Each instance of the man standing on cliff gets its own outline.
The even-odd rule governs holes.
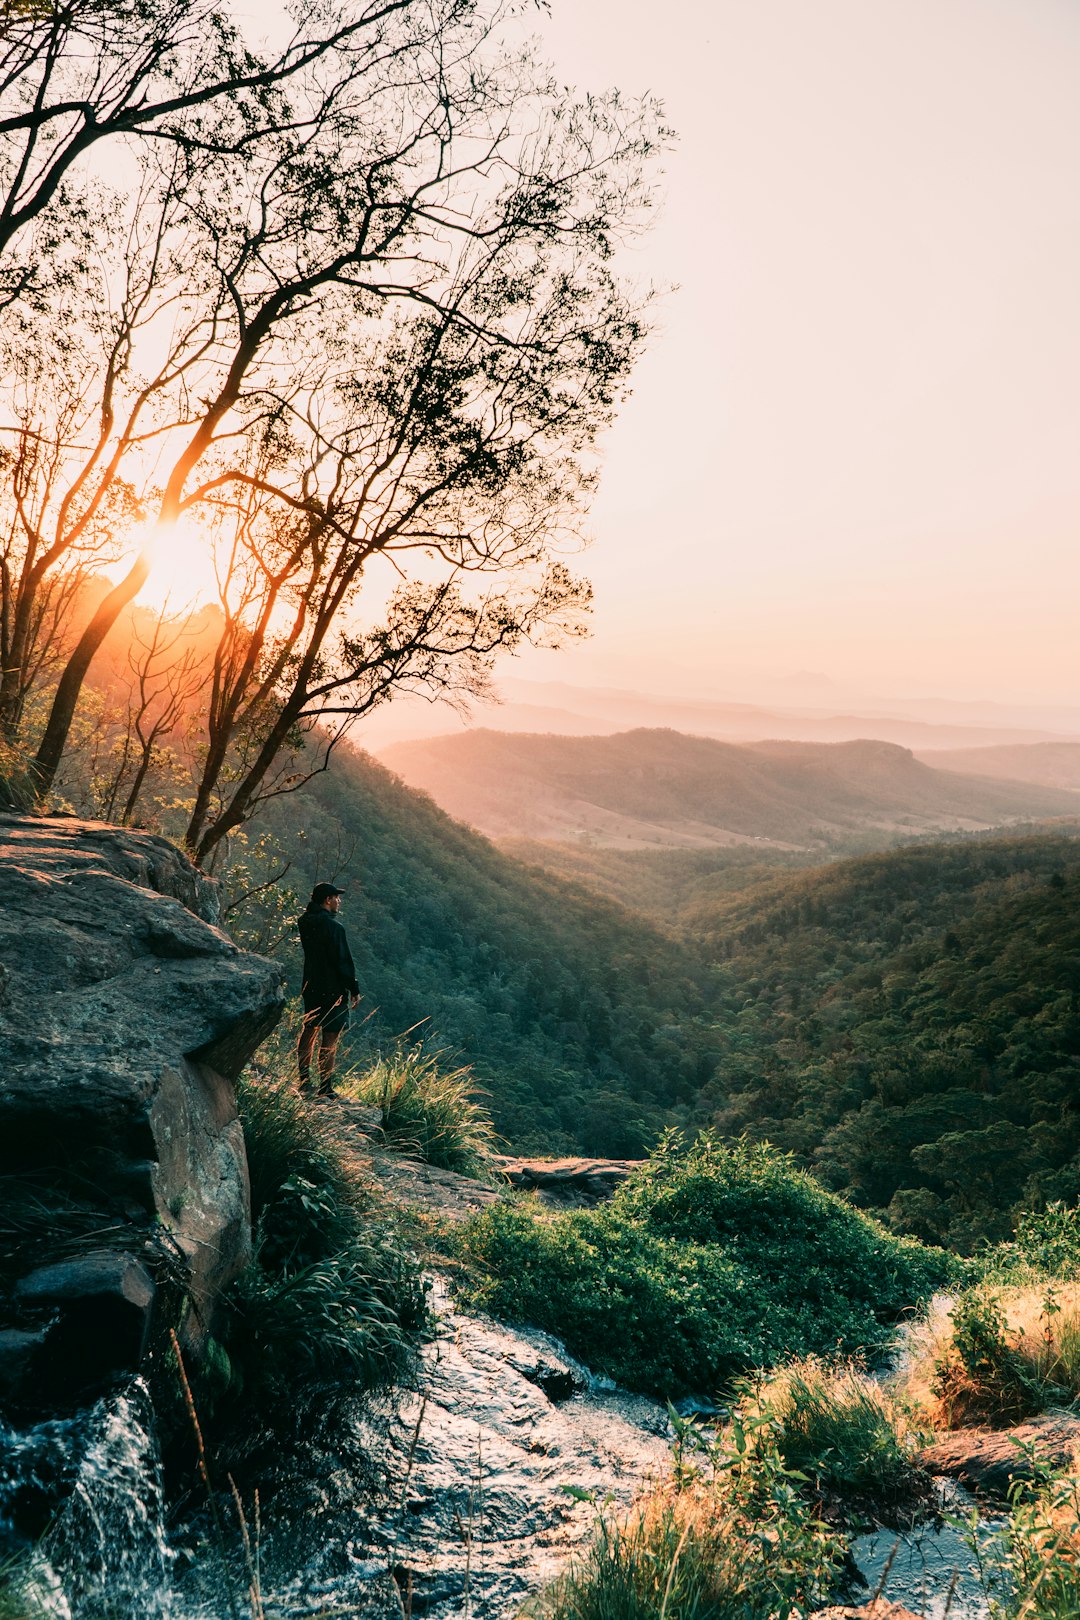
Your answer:
[[[337,917],[344,891],[328,883],[318,883],[313,890],[310,901],[298,924],[304,955],[302,996],[305,1012],[297,1047],[300,1091],[309,1088],[315,1044],[319,1040],[318,1069],[318,1097],[333,1098],[337,1096],[332,1084],[338,1041],[343,1030],[348,1027],[350,1009],[359,1002],[359,987],[345,929]]]

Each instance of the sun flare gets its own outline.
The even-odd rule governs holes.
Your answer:
[[[150,526],[140,534],[137,550],[149,559],[150,572],[136,599],[140,605],[159,611],[166,610],[177,613],[217,599],[218,589],[212,546],[206,532],[190,519],[181,518],[175,524]]]

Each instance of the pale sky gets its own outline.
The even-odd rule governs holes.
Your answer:
[[[569,84],[658,93],[681,140],[666,162],[664,209],[649,239],[627,261],[636,276],[677,284],[617,425],[608,436],[586,567],[598,590],[593,639],[580,650],[515,660],[505,671],[538,679],[601,680],[721,696],[749,689],[755,672],[819,671],[869,692],[1080,700],[1077,636],[1080,532],[1080,7],[1072,0],[708,0],[553,0],[553,20],[539,28],[551,59]]]

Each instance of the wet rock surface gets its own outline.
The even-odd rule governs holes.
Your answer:
[[[1002,1516],[975,1515],[976,1500],[951,1481],[940,1481],[939,1512],[911,1530],[898,1534],[894,1530],[880,1529],[855,1538],[850,1547],[852,1560],[861,1577],[865,1593],[874,1597],[860,1607],[830,1609],[813,1620],[840,1620],[841,1615],[864,1615],[886,1620],[885,1615],[873,1609],[873,1602],[916,1614],[926,1620],[989,1620],[991,1591],[998,1599],[1003,1595],[994,1573],[996,1543],[1006,1521]]]
[[[921,1616],[916,1615],[901,1604],[879,1598],[860,1606],[840,1605],[817,1611],[811,1620],[922,1620]]]
[[[197,1345],[215,1294],[248,1260],[250,1237],[246,1160],[231,1081],[279,1016],[283,998],[278,965],[240,950],[217,926],[216,888],[164,839],[73,819],[0,816],[0,1047],[4,1055],[0,1108],[0,1192],[15,1214],[0,1272],[0,1394],[10,1403],[50,1404],[93,1395],[112,1373],[135,1366],[145,1338],[155,1283],[144,1267],[164,1272],[189,1296],[186,1337]]]
[[[469,1612],[486,1620],[506,1620],[591,1540],[602,1503],[618,1510],[627,1506],[670,1461],[667,1412],[655,1402],[602,1387],[552,1339],[538,1332],[509,1330],[483,1319],[459,1315],[440,1297],[440,1332],[426,1353],[418,1390],[394,1406],[354,1413],[338,1436],[338,1480],[328,1477],[323,1498],[308,1500],[306,1519],[317,1551],[303,1578],[310,1598],[369,1604],[361,1612],[400,1618],[402,1607],[417,1619],[446,1620]],[[341,1475],[342,1457],[366,1458],[368,1496],[364,1500]]]

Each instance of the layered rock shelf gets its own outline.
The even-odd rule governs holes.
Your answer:
[[[78,820],[0,815],[0,1194],[3,1230],[15,1236],[0,1270],[0,1401],[23,1408],[89,1397],[140,1362],[163,1280],[184,1300],[183,1335],[196,1350],[219,1290],[244,1266],[251,1250],[246,1159],[233,1088],[237,1073],[276,1022],[284,999],[279,965],[241,950],[217,927],[217,889],[164,839]]]

